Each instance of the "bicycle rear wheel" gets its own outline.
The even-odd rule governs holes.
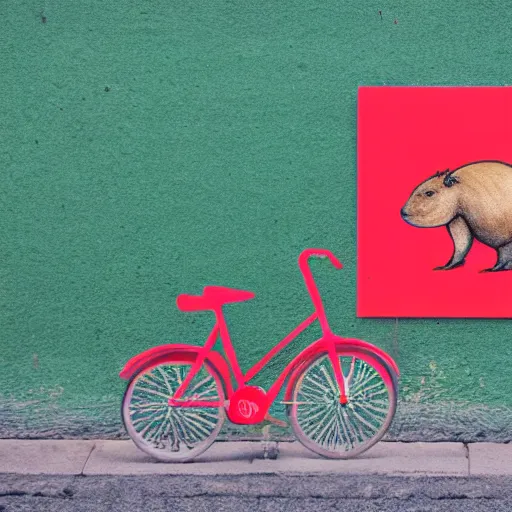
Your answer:
[[[129,382],[122,402],[122,415],[125,427],[133,442],[142,450],[158,460],[170,462],[185,462],[193,459],[205,451],[214,441],[221,429],[225,418],[224,406],[214,407],[175,407],[168,405],[168,399],[174,396],[175,392],[188,373],[193,362],[177,358],[156,364],[142,370]],[[223,387],[219,376],[211,365],[204,363],[191,382],[182,398],[223,403],[225,398]]]
[[[363,349],[348,346],[336,348],[342,369],[348,403],[340,404],[338,387],[330,359],[326,353],[321,354],[313,360],[307,363],[295,381],[292,396],[292,404],[287,407],[291,426],[297,438],[305,447],[327,458],[349,459],[363,453],[379,441],[387,431],[392,421],[396,410],[397,394],[397,378],[392,369],[379,357]]]

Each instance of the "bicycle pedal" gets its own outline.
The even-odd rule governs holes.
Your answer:
[[[267,414],[264,419],[281,427],[287,427],[288,425],[288,423],[273,417],[269,414]]]

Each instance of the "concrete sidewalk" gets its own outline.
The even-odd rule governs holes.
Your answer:
[[[358,458],[349,460],[331,460],[322,458],[307,450],[298,443],[228,442],[215,443],[201,456],[191,463],[175,464],[156,462],[137,449],[132,441],[44,440],[0,440],[0,473],[86,475],[145,475],[152,474],[185,475],[259,474],[280,473],[311,474],[315,473],[374,474],[400,476],[473,476],[512,475],[512,444],[500,444],[482,443],[465,445],[461,443],[403,443],[381,442]],[[271,452],[277,453],[277,459],[265,459],[270,444]]]

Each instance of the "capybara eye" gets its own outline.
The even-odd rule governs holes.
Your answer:
[[[435,193],[434,191],[428,191],[424,193],[426,194],[425,195],[428,197],[432,197]]]

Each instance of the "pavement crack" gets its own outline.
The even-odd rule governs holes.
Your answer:
[[[434,496],[430,496],[423,494],[414,494],[406,496],[365,496],[364,494],[352,496],[344,496],[316,493],[291,496],[287,494],[278,493],[264,494],[210,492],[206,491],[185,495],[181,494],[165,493],[159,495],[169,499],[191,500],[199,498],[219,498],[221,499],[242,498],[261,500],[276,500],[274,499],[303,500],[305,499],[318,501],[333,500],[343,500],[347,502],[355,502],[363,500],[370,502],[378,502],[382,501],[389,502],[405,502],[417,499],[431,502],[440,501],[460,501],[465,500],[470,501],[474,500],[489,501],[500,501],[501,498],[486,496],[472,496],[463,494],[459,495]]]
[[[468,443],[463,443],[464,448],[465,452],[465,455],[468,461],[468,476],[471,476],[471,467],[470,452]]]
[[[0,492],[0,497],[6,497],[13,496],[20,497],[22,496],[37,497],[63,499],[68,499],[72,497],[73,493],[69,493],[69,489],[65,489],[61,492],[57,493],[51,493],[43,492],[39,491],[33,492],[18,490],[6,491]]]
[[[88,462],[90,458],[96,447],[96,443],[94,443],[89,454],[88,455],[86,461],[85,461],[80,473],[80,476],[85,476],[84,472]]]
[[[429,499],[441,501],[460,500],[491,500],[498,501],[503,499],[495,496],[472,496],[464,494],[456,495],[440,496]]]
[[[0,492],[0,497],[15,496],[24,496],[31,495],[33,494],[28,492],[22,491],[7,491],[5,492]]]

